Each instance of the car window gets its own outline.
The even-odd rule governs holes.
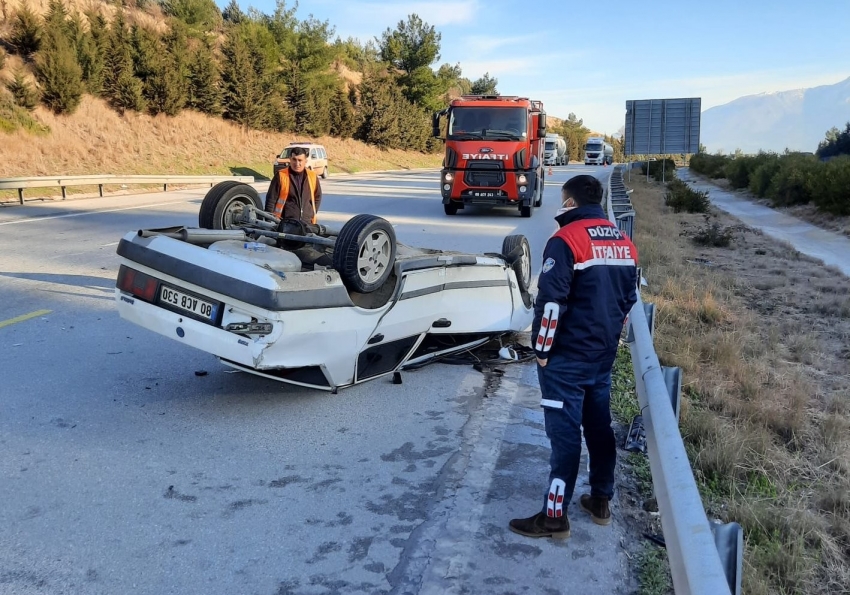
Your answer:
[[[310,157],[314,159],[318,158],[317,157],[317,153],[316,149],[311,149],[310,153]]]
[[[320,158],[324,159],[327,157],[326,152],[324,148],[320,148],[322,149],[319,149],[320,153]]]

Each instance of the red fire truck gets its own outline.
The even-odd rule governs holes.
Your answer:
[[[453,100],[449,107],[433,114],[433,136],[444,139],[446,146],[440,183],[445,213],[452,216],[467,205],[517,207],[522,217],[531,217],[534,208],[542,204],[544,181],[543,155],[546,130],[546,116],[542,102],[516,96],[484,95],[469,95]],[[441,119],[446,116],[445,137],[441,133]]]

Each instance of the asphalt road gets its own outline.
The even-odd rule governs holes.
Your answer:
[[[535,372],[531,365],[508,366],[506,376],[496,381],[466,367],[437,364],[404,374],[401,386],[382,379],[330,394],[284,385],[230,370],[208,355],[124,322],[115,313],[113,290],[117,267],[116,244],[127,230],[195,224],[204,189],[38,203],[0,209],[0,501],[0,594],[260,594],[630,593],[622,526],[597,527],[572,504],[573,537],[567,541],[531,540],[508,532],[507,520],[539,511],[548,471],[548,450]],[[543,207],[527,220],[514,211],[463,211],[453,218],[442,214],[435,171],[334,176],[325,182],[322,221],[332,225],[362,211],[383,216],[395,224],[399,240],[411,245],[478,252],[499,251],[504,236],[521,232],[531,240],[536,274],[546,239],[554,231],[560,184],[577,172],[606,177],[610,169],[573,166],[557,168],[548,181]]]

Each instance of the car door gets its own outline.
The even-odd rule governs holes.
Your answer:
[[[438,320],[445,316],[442,293],[446,272],[446,267],[436,266],[405,273],[398,298],[378,323],[367,343],[366,348],[359,354],[357,369],[357,381],[368,379],[393,370],[417,347],[420,341]]]

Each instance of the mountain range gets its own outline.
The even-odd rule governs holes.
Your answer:
[[[725,104],[704,110],[701,115],[700,140],[711,154],[721,149],[724,153],[732,153],[739,148],[745,153],[755,153],[760,150],[780,152],[785,150],[814,152],[828,130],[833,127],[843,129],[846,122],[850,121],[850,76],[843,81],[830,85],[745,96]]]

